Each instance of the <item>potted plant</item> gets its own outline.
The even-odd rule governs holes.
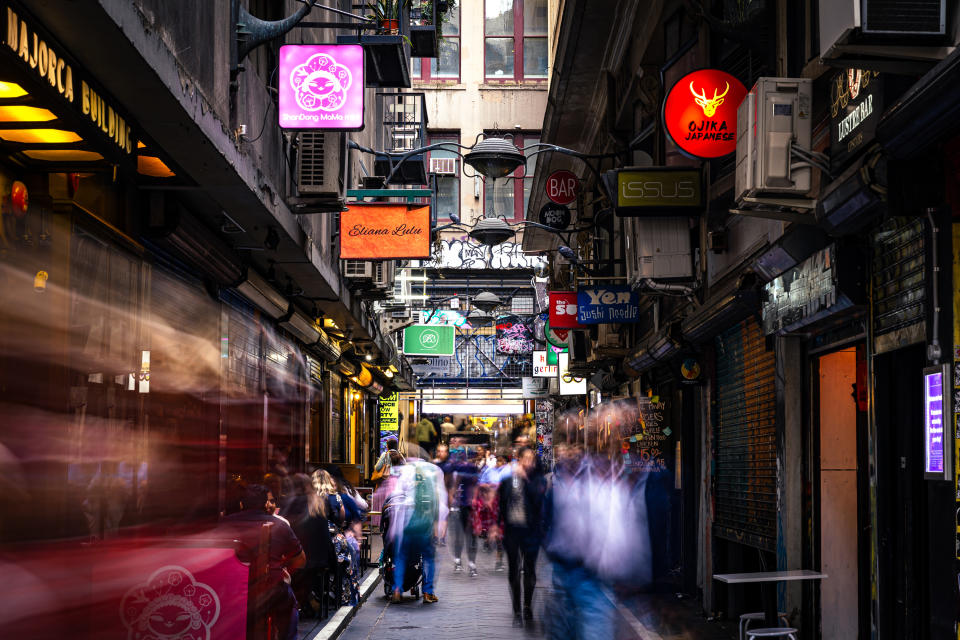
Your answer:
[[[391,35],[395,35],[399,33],[401,9],[408,4],[408,0],[369,0],[367,5],[371,13],[370,17],[376,19],[378,23],[380,33]]]
[[[456,0],[413,0],[410,9],[412,50],[411,55],[415,57],[434,58],[438,56],[438,43],[442,36],[442,27],[444,22],[449,19],[449,11],[456,6]]]

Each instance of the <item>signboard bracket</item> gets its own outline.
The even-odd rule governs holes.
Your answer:
[[[360,203],[366,198],[405,197],[409,203],[415,203],[416,198],[430,198],[434,192],[430,189],[352,189],[347,191],[348,198],[356,198]]]

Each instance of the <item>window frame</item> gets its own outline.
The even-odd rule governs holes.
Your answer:
[[[518,222],[526,219],[526,208],[523,196],[525,180],[534,178],[536,174],[528,176],[526,172],[527,161],[506,177],[497,180],[511,180],[513,184],[513,208],[514,214],[512,218],[505,217],[506,222]],[[533,140],[542,141],[542,131],[525,131],[513,135],[513,144],[521,149]],[[487,215],[487,191],[488,187],[487,178],[483,177],[483,216]],[[491,132],[484,132],[488,135],[495,135]],[[497,213],[504,216],[503,212]]]
[[[461,131],[457,130],[443,130],[441,131],[428,131],[427,137],[428,145],[448,143],[462,144],[461,139]],[[462,209],[462,174],[463,170],[462,161],[462,157],[456,157],[458,170],[456,176],[445,176],[454,178],[457,182],[456,205],[455,213],[459,216]],[[433,217],[437,224],[441,224],[451,222],[449,217],[441,219],[439,211],[435,211]],[[433,150],[427,152],[427,159],[428,177],[429,175],[429,165]],[[428,183],[427,188],[433,188]],[[458,153],[461,150],[457,148]]]
[[[538,76],[526,77],[524,73],[524,38],[535,38],[547,41],[549,34],[528,36],[524,32],[525,27],[524,14],[524,0],[513,0],[513,30],[512,39],[514,43],[514,71],[512,76],[488,76],[486,64],[487,44],[487,39],[506,39],[511,36],[487,36],[486,29],[486,21],[487,17],[486,6],[489,0],[483,0],[483,15],[484,24],[483,41],[483,82],[487,84],[523,83],[538,84],[546,84],[549,76],[549,62],[546,74],[542,77]]]
[[[417,83],[424,83],[447,84],[455,85],[461,83],[462,71],[462,21],[460,18],[459,4],[457,7],[457,24],[458,34],[454,36],[445,35],[443,39],[456,39],[458,43],[458,54],[457,58],[458,64],[456,76],[444,76],[434,77],[432,74],[432,64],[423,64],[425,60],[437,60],[439,67],[439,48],[442,41],[438,42],[438,58],[417,58],[420,62],[420,74],[415,76],[411,65],[411,81]]]

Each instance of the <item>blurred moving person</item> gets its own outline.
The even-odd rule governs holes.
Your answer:
[[[262,598],[254,606],[259,615],[266,615],[272,618],[274,626],[279,630],[279,639],[295,640],[297,636],[298,612],[297,601],[290,586],[290,574],[305,565],[306,558],[300,543],[290,526],[272,515],[276,505],[274,496],[265,485],[252,484],[247,487],[241,499],[241,511],[224,518],[222,526],[231,536],[240,541],[238,556],[242,562],[254,562],[259,543],[261,525],[266,522],[271,523],[269,531],[268,572]]]
[[[426,452],[426,456],[430,457],[433,450],[433,443],[437,435],[437,431],[432,421],[423,416],[416,426],[416,439],[420,447]]]
[[[402,602],[401,591],[408,559],[415,556],[421,556],[423,567],[423,603],[434,603],[438,601],[434,588],[435,566],[435,539],[444,536],[448,512],[448,500],[442,470],[408,450],[407,463],[399,468],[396,487],[390,501],[396,510],[391,522],[389,535],[396,548],[394,583],[397,587],[393,590],[392,603]]]
[[[472,521],[473,507],[479,475],[479,471],[475,464],[468,460],[465,449],[458,447],[453,450],[448,466],[442,467],[450,490],[450,516],[453,539],[454,572],[462,572],[462,552],[466,546],[469,572],[470,578],[478,575],[476,566],[477,544]]]
[[[533,620],[532,605],[533,593],[536,582],[536,563],[541,541],[543,504],[545,489],[545,478],[537,472],[536,455],[532,449],[523,446],[518,453],[518,459],[511,466],[509,475],[501,480],[498,494],[499,508],[499,525],[503,533],[503,545],[507,553],[509,581],[515,624]],[[523,575],[522,604],[523,608],[521,618],[521,568]]]

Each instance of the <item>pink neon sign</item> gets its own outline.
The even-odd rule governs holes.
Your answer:
[[[280,48],[279,77],[279,99],[278,114],[280,127],[286,129],[358,130],[363,129],[364,100],[364,62],[362,45],[285,45]]]

